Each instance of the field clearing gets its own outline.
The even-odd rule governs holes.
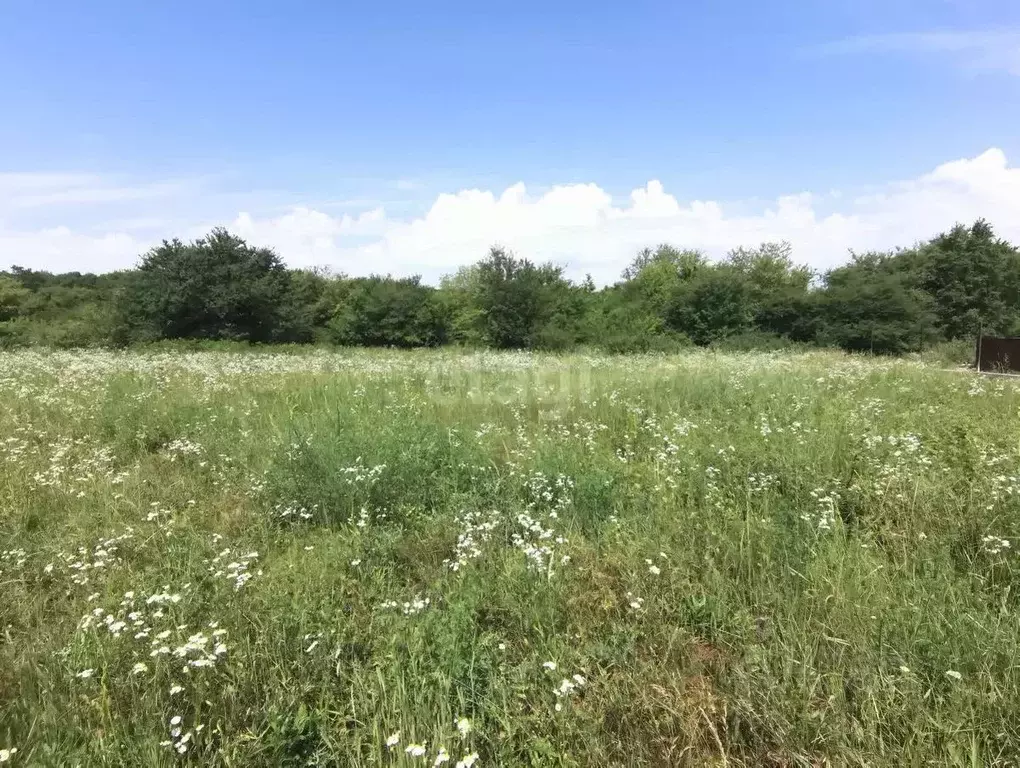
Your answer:
[[[950,373],[915,361],[877,360],[827,353],[608,357],[431,352],[21,352],[0,355],[0,756],[11,765],[448,766],[624,766],[1019,765],[1020,755],[1020,381]]]

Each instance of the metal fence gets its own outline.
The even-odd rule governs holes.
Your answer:
[[[1020,372],[1020,338],[1014,337],[1001,337],[979,336],[977,342],[977,370],[985,372]]]

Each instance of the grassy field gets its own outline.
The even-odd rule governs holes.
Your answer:
[[[631,766],[1015,766],[1020,755],[1020,385],[906,361],[868,361],[828,353],[603,357],[448,352],[142,353],[25,351],[0,356],[0,761],[11,765],[450,766]]]

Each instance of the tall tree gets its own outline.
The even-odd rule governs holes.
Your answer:
[[[146,254],[134,277],[121,293],[120,306],[123,323],[122,331],[130,339],[186,338],[229,339],[265,342],[279,339],[281,330],[281,306],[288,296],[289,274],[274,250],[249,246],[244,240],[222,229],[215,229],[206,237],[187,244],[178,240],[166,241]]]
[[[442,277],[436,299],[448,321],[447,338],[454,343],[475,346],[485,345],[485,316],[480,304],[481,287],[478,263],[460,267],[455,273]]]
[[[917,274],[917,285],[932,297],[934,310],[941,333],[947,339],[971,338],[982,328],[987,332],[1004,334],[1020,332],[1020,252],[1006,241],[996,237],[990,224],[981,219],[969,227],[959,225],[917,249],[915,253],[905,253],[903,257],[906,266]]]
[[[725,262],[743,276],[754,325],[758,330],[788,337],[797,341],[806,341],[814,337],[813,304],[809,292],[813,272],[808,267],[793,262],[791,244],[784,242],[766,242],[755,248],[737,248],[729,253]]]
[[[671,328],[685,334],[698,345],[706,345],[752,328],[753,310],[747,280],[740,271],[729,265],[719,265],[702,269],[692,280],[681,285],[673,294],[667,314],[668,323]]]
[[[851,264],[831,270],[825,277],[825,287],[820,297],[819,341],[824,344],[832,344],[851,351],[865,351],[884,354],[897,354],[917,350],[938,336],[930,307],[930,298],[912,285],[909,275],[897,268],[896,257],[889,254],[868,253],[854,256]]]
[[[519,259],[501,247],[494,247],[487,258],[477,265],[476,303],[480,311],[479,316],[483,339],[488,345],[498,348],[525,348],[537,345],[539,333],[556,311],[555,301],[565,282],[561,268],[550,265],[537,266],[526,259]]]

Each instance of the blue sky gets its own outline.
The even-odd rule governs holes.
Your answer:
[[[0,2],[0,238],[0,263],[102,269],[129,265],[137,252],[166,235],[190,236],[213,224],[233,224],[274,244],[291,263],[323,262],[353,273],[378,260],[379,269],[437,274],[452,265],[441,249],[465,256],[483,240],[521,240],[519,251],[611,273],[626,261],[639,235],[692,236],[710,250],[730,245],[724,236],[678,226],[694,200],[721,205],[723,219],[781,215],[781,196],[813,194],[806,206],[814,217],[856,216],[861,195],[895,195],[945,163],[998,149],[1005,159],[982,177],[978,198],[959,205],[962,217],[983,204],[1006,220],[1018,205],[1012,159],[1020,155],[1020,3],[997,0],[723,0],[719,2],[535,3],[151,2]],[[610,238],[619,255],[586,253],[634,203],[630,193],[656,179],[679,208],[659,209],[659,223]],[[443,197],[475,189],[491,193],[494,204],[518,181],[525,184],[480,232],[471,200],[428,222]],[[806,261],[831,262],[856,232],[842,229],[821,245],[806,237]],[[798,243],[798,229],[734,225],[734,237],[777,234]],[[906,233],[950,226],[926,219],[902,228]],[[574,190],[572,200],[542,200],[554,189]]]

